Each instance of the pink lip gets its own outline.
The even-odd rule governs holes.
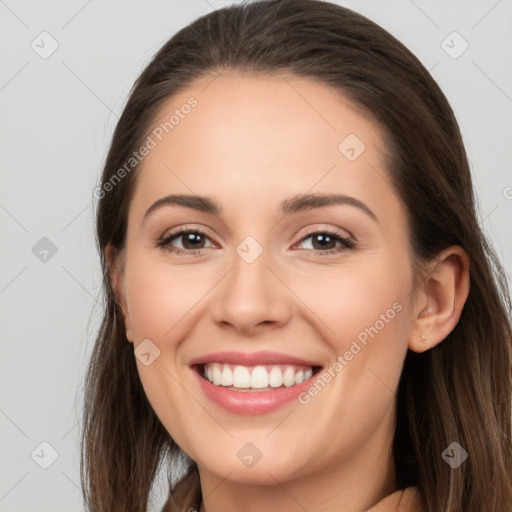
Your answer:
[[[234,391],[222,386],[216,386],[205,379],[196,371],[194,371],[205,394],[213,403],[230,412],[241,415],[258,415],[272,412],[297,398],[299,394],[308,389],[317,375],[314,375],[309,379],[300,384],[287,388],[277,388],[272,391],[251,392],[241,391]]]
[[[310,361],[279,353],[261,351],[253,353],[229,352],[217,352],[196,358],[189,363],[193,370],[205,395],[215,404],[232,413],[243,415],[258,415],[272,412],[297,398],[299,394],[308,389],[316,377],[316,373],[303,383],[289,387],[277,388],[271,391],[234,391],[222,386],[216,386],[203,377],[197,369],[198,365],[214,362],[249,366],[287,364],[299,366],[321,367],[317,362]]]
[[[284,354],[265,351],[250,353],[227,351],[210,354],[196,358],[189,363],[190,366],[201,364],[217,362],[238,365],[250,366],[287,364],[299,366],[322,366],[318,362],[310,361]]]

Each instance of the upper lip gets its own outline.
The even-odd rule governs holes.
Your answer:
[[[299,366],[318,367],[322,365],[317,362],[300,358],[293,356],[276,352],[264,351],[250,353],[230,351],[224,351],[209,354],[195,358],[190,362],[190,366],[216,362],[236,365],[249,366],[287,364]]]

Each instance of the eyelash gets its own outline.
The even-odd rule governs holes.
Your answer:
[[[173,240],[187,234],[197,234],[209,239],[208,235],[200,229],[184,229],[174,233],[169,234],[168,236],[158,242],[156,245],[162,248],[177,255],[199,256],[204,249],[204,248],[195,250],[191,249],[187,249],[173,248],[170,244]],[[328,235],[341,243],[343,247],[340,247],[323,251],[316,249],[306,249],[306,251],[314,253],[318,255],[330,255],[343,252],[348,249],[353,249],[356,245],[354,241],[346,237],[335,231],[324,229],[326,230],[313,231],[305,235],[298,243],[302,242],[314,235],[323,234]]]

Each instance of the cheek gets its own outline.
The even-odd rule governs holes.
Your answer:
[[[389,429],[393,428],[390,413],[407,349],[408,316],[410,312],[407,298],[410,275],[404,270],[401,274],[391,271],[390,266],[385,262],[380,265],[339,269],[324,275],[317,273],[316,279],[302,280],[302,287],[297,280],[295,289],[315,314],[309,317],[321,331],[332,355],[332,362],[322,373],[320,377],[325,384],[311,387],[301,398],[304,408],[302,422],[317,430],[332,441],[325,450],[325,456],[334,459],[345,457],[350,449],[345,440],[350,439],[352,446],[360,446],[366,441],[383,421],[389,422]],[[316,438],[311,440],[310,451],[314,450]],[[286,435],[292,437],[294,431],[290,428]]]
[[[406,316],[405,309],[407,297],[410,290],[411,276],[404,266],[402,271],[398,272],[393,268],[394,263],[384,259],[371,265],[367,263],[331,269],[319,269],[315,274],[314,279],[305,275],[294,277],[294,289],[317,317],[316,324],[323,324],[325,335],[337,355],[349,349],[352,340],[359,340],[364,346],[364,342],[374,338],[393,338],[392,334],[402,333],[407,324],[404,321]]]
[[[188,376],[183,374],[186,370],[180,362],[180,342],[185,339],[193,327],[192,323],[202,304],[198,302],[208,290],[208,283],[191,267],[171,265],[163,258],[155,258],[153,254],[133,248],[125,267],[125,286],[129,317],[134,339],[135,349],[149,338],[151,342],[151,364],[145,364],[142,357],[136,359],[138,373],[147,398],[156,414],[176,441],[187,445],[188,433],[184,425],[190,425],[191,419],[198,415],[197,422],[204,421],[201,409],[191,409],[190,395],[181,384]]]
[[[298,277],[293,288],[315,314],[308,318],[320,329],[332,355],[332,362],[327,370],[329,374],[325,376],[326,386],[337,400],[329,402],[330,414],[337,416],[348,410],[353,411],[362,435],[366,428],[370,431],[388,406],[398,384],[407,348],[410,308],[409,292],[412,279],[409,263],[403,260],[401,272],[396,269],[397,262],[391,257],[372,260],[374,262],[334,269],[323,269],[315,274],[315,279]],[[312,396],[304,396],[305,401],[314,400],[315,390],[312,390]]]
[[[137,255],[134,250],[134,257],[126,264],[125,277],[126,281],[125,285],[129,316],[136,343],[145,338],[170,341],[176,337],[176,333],[180,331],[181,324],[186,324],[186,318],[210,287],[207,275],[201,276],[193,266],[177,265],[172,266],[164,261]]]

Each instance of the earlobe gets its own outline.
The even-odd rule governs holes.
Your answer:
[[[133,343],[133,335],[131,325],[127,308],[124,287],[122,269],[122,256],[116,251],[114,247],[109,244],[105,250],[105,255],[107,263],[109,277],[111,286],[116,302],[122,313],[125,325],[126,337],[129,342]]]
[[[412,351],[420,353],[432,348],[445,339],[458,322],[469,293],[470,282],[469,273],[469,258],[466,252],[459,246],[451,246],[441,252],[422,283],[422,291],[425,297],[422,303],[418,305],[418,311],[412,327],[409,342],[409,347]]]

